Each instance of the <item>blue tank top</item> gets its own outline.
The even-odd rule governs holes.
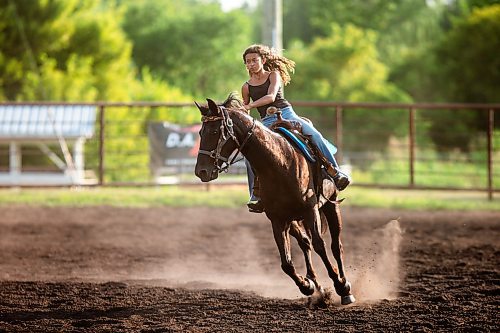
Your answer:
[[[287,107],[292,105],[284,98],[283,90],[281,86],[280,86],[278,91],[274,102],[269,104],[257,107],[259,113],[261,118],[264,118],[266,115],[266,111],[268,107],[273,106],[279,109]],[[271,83],[270,80],[270,74],[267,79],[263,84],[255,86],[250,84],[247,82],[249,89],[249,94],[252,100],[255,101],[268,94],[268,90]]]

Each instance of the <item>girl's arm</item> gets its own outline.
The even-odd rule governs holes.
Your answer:
[[[242,94],[244,99],[245,107],[247,110],[261,106],[273,103],[275,101],[279,88],[281,85],[281,78],[278,73],[278,72],[274,71],[270,73],[270,84],[267,95],[265,95],[257,100],[252,102],[251,103],[249,99],[248,86],[246,82],[242,89]],[[246,87],[247,99],[245,99],[245,93],[244,91]]]
[[[248,84],[246,81],[241,88],[244,105],[248,105],[250,102],[249,89]]]

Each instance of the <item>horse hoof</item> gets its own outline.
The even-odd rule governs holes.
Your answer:
[[[315,282],[308,278],[305,278],[303,279],[309,283],[309,286],[307,287],[301,287],[300,290],[303,294],[307,296],[311,296],[314,293],[315,289]]]
[[[350,282],[346,280],[345,286],[344,287],[345,293],[350,294],[351,288],[352,286]]]
[[[346,279],[343,285],[336,285],[335,288],[336,293],[340,296],[347,296],[351,294],[351,283],[347,280]]]
[[[352,287],[350,282],[346,280],[344,286],[343,285],[343,290],[339,293],[338,289],[337,292],[341,297],[341,304],[343,305],[347,305],[351,304],[355,302],[355,298],[354,297],[351,293],[351,289]]]
[[[355,298],[351,293],[350,295],[344,296],[341,297],[341,304],[343,305],[347,305],[351,304],[355,302]]]

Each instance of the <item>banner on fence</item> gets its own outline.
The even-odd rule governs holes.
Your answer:
[[[201,124],[191,126],[183,127],[179,125],[166,122],[151,122],[148,126],[148,133],[150,152],[150,166],[153,176],[157,178],[163,175],[194,174],[194,171],[199,148],[199,137],[198,133],[201,127]],[[232,173],[243,173],[245,169],[244,163],[240,162],[228,169]]]

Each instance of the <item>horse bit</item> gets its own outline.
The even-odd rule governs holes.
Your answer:
[[[253,123],[242,143],[240,144],[234,133],[233,120],[229,117],[226,107],[219,106],[221,115],[211,116],[202,116],[202,123],[217,121],[221,120],[220,131],[221,131],[216,148],[210,151],[199,149],[198,154],[204,154],[214,159],[214,164],[219,173],[223,172],[227,172],[230,166],[242,160],[242,158],[235,160],[238,155],[244,147],[252,135],[255,127],[255,119],[253,119]],[[221,152],[224,146],[229,140],[233,140],[236,144],[238,148],[237,152],[229,162],[230,155],[227,157],[222,156]],[[227,164],[224,166],[219,166],[219,160]]]

